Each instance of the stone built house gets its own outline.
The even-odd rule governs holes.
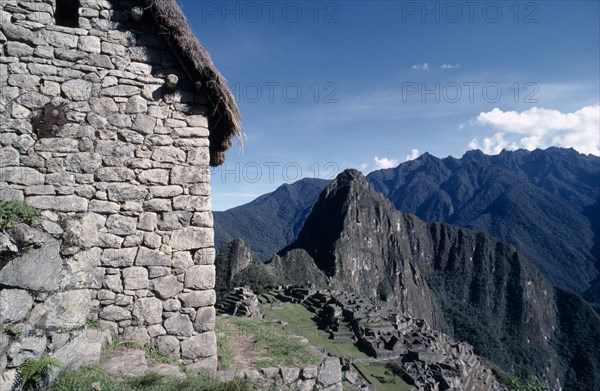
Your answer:
[[[90,293],[90,301],[79,308],[90,308],[89,317],[124,338],[155,345],[160,351],[199,367],[216,368],[215,312],[213,227],[210,198],[209,165],[220,165],[233,137],[241,132],[239,111],[224,79],[214,67],[207,52],[200,46],[175,0],[1,0],[0,13],[0,199],[24,201],[27,205],[73,217],[81,224],[76,249],[61,247],[61,256],[76,270],[87,270],[73,286]],[[0,290],[15,287],[0,280]]]

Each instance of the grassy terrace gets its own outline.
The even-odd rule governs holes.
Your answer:
[[[267,320],[281,320],[288,323],[287,330],[290,334],[300,335],[306,338],[313,345],[335,356],[353,359],[362,359],[370,357],[356,346],[352,339],[339,339],[337,340],[329,339],[329,333],[322,330],[317,329],[316,324],[313,318],[316,315],[300,304],[284,303],[281,308],[273,308],[268,304],[261,306]],[[375,385],[378,391],[405,391],[414,390],[414,387],[407,384],[398,376],[395,377],[382,366],[376,366],[363,363],[355,363],[354,366],[363,377],[366,380]],[[340,334],[347,334],[345,328],[349,325],[343,322],[340,325]]]
[[[281,320],[288,323],[287,330],[290,334],[300,335],[304,337],[313,345],[333,355],[348,358],[369,358],[367,354],[359,350],[352,339],[343,339],[335,340],[329,339],[329,333],[322,330],[317,329],[316,324],[313,320],[314,314],[301,305],[289,303],[285,303],[281,309],[275,309],[268,305],[263,305],[262,310],[268,320]],[[348,326],[342,323],[341,327]]]
[[[377,391],[410,391],[416,389],[412,386],[407,384],[399,377],[392,374],[383,366],[369,365],[361,363],[354,363],[353,365],[362,376],[372,384],[375,385]]]

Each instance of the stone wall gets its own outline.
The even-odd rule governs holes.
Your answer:
[[[90,290],[82,288],[87,282],[100,279],[99,271],[92,259],[82,259],[82,253],[65,257],[60,254],[69,251],[71,243],[80,231],[80,223],[76,220],[66,219],[46,210],[36,224],[37,229],[22,223],[9,230],[8,234],[0,233],[0,333],[0,373],[5,373],[10,378],[14,377],[14,369],[30,358],[38,358],[46,353],[61,360],[65,367],[78,367],[81,363],[89,342],[85,329],[91,305]],[[9,389],[11,381],[4,385],[0,379],[0,389]]]
[[[88,279],[77,282],[78,287],[92,291],[91,319],[127,339],[155,344],[158,350],[182,361],[212,368],[216,367],[216,341],[214,331],[214,256],[211,205],[209,194],[207,98],[189,82],[152,18],[146,14],[139,23],[132,19],[130,9],[143,5],[141,1],[80,0],[79,28],[64,27],[54,24],[54,0],[3,0],[0,6],[0,199],[18,200],[42,210],[53,210],[78,219],[80,226],[77,242],[65,249],[61,255],[95,268]],[[172,74],[180,79],[176,88],[165,88],[165,81]]]

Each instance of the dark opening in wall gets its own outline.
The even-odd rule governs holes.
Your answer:
[[[56,0],[56,7],[54,16],[56,24],[61,26],[70,27],[79,27],[79,6],[80,8],[79,0]]]

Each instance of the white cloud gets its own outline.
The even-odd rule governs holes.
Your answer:
[[[420,64],[412,65],[412,69],[415,70],[420,70],[427,71],[429,70],[429,66],[428,63],[424,62],[426,63]]]
[[[582,153],[600,155],[600,105],[584,107],[572,113],[565,113],[555,110],[534,107],[523,112],[509,111],[505,112],[497,108],[489,112],[482,112],[477,117],[475,123],[481,125],[494,127],[499,131],[492,136],[484,138],[481,142],[474,138],[469,144],[469,148],[480,149],[486,153],[498,153],[503,149],[513,149],[524,148],[530,150],[552,146],[565,147],[571,147]]]
[[[460,68],[461,66],[461,64],[459,63],[455,64],[445,64],[441,65],[441,69],[453,69]]]
[[[376,155],[374,158],[376,168],[378,169],[382,169],[393,168],[399,165],[399,161],[396,159],[390,159],[386,157],[380,158]]]
[[[421,155],[419,149],[413,148],[410,154],[406,155],[405,160],[406,161],[414,160],[420,156]]]
[[[363,163],[359,165],[359,169],[362,171],[364,171],[368,168],[368,164],[367,163]]]

